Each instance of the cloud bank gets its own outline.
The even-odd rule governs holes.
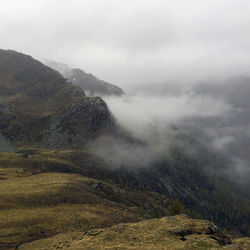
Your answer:
[[[125,89],[134,84],[149,82],[179,81],[186,84],[206,78],[221,78],[234,75],[249,75],[250,51],[250,35],[248,31],[250,24],[250,2],[246,0],[205,0],[201,1],[197,0],[135,0],[131,1],[119,0],[85,0],[81,1],[77,0],[68,1],[64,0],[39,0],[35,1],[27,0],[10,0],[1,2],[0,17],[0,47],[4,49],[14,49],[40,58],[44,57],[64,62],[74,67],[79,67],[88,72],[92,72],[100,78],[119,85]]]
[[[141,137],[145,136],[145,131],[151,126],[155,126],[159,130],[172,124],[176,125],[189,118],[204,117],[220,117],[229,115],[233,108],[227,103],[208,96],[207,97],[197,96],[191,93],[178,96],[170,95],[161,96],[155,95],[141,95],[117,97],[104,97],[114,115],[119,121],[121,124],[134,133],[137,137]]]

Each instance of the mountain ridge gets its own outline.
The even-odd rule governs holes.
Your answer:
[[[106,96],[114,95],[116,96],[120,96],[125,94],[123,90],[117,86],[99,79],[95,76],[93,74],[84,72],[82,69],[76,68],[70,68],[68,65],[49,60],[45,60],[45,64],[58,71],[59,72],[73,84],[80,87],[81,88],[86,92],[88,96],[93,96],[97,95]]]
[[[77,144],[84,144],[87,139],[103,133],[112,134],[120,134],[119,129],[105,102],[100,97],[86,97],[85,93],[80,87],[74,86],[65,79],[59,73],[29,56],[13,51],[8,51],[0,50],[0,74],[1,104],[0,111],[2,114],[0,118],[1,123],[0,128],[0,132],[9,140],[13,142],[22,141],[29,144],[39,143],[45,147],[50,145],[54,140],[53,146],[67,146]]]

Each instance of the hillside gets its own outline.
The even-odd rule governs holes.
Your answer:
[[[49,60],[45,60],[45,64],[61,73],[66,79],[70,80],[71,83],[77,86],[78,86],[85,91],[88,96],[96,96],[94,95],[108,96],[112,95],[116,96],[120,96],[124,94],[124,91],[120,88],[112,84],[99,79],[93,75],[89,73],[84,72],[82,69],[76,68],[71,68],[67,65],[53,61]]]
[[[40,151],[29,157],[24,157],[24,153],[0,153],[0,238],[0,249],[5,249],[38,239],[45,238],[61,233],[70,233],[76,231],[83,231],[99,227],[107,227],[122,222],[135,222],[146,218],[150,218],[156,214],[162,215],[167,214],[167,209],[163,206],[166,202],[166,197],[153,193],[130,191],[117,186],[95,178],[90,178],[76,173],[78,172],[91,171],[91,164],[97,165],[97,162],[90,162],[90,158],[85,152],[68,152]],[[87,161],[80,166],[75,166],[69,159],[81,154]],[[139,204],[147,203],[150,209],[146,212]]]
[[[96,229],[81,233],[61,234],[54,237],[22,245],[19,249],[53,249],[57,248],[64,249],[183,249],[187,250],[200,249],[247,249],[250,243],[249,238],[233,240],[229,235],[216,231],[216,225],[207,221],[190,219],[184,215],[178,216],[164,217],[160,219],[144,220],[137,223],[124,223],[116,225],[106,229]]]
[[[53,249],[57,248],[82,249],[102,249],[106,247],[119,247],[118,249],[167,249],[208,249],[214,248],[247,249],[250,238],[234,239],[229,235],[219,230],[213,223],[202,220],[191,219],[186,216],[165,217],[160,219],[150,219],[156,217],[169,216],[169,210],[165,208],[172,204],[167,196],[158,194],[154,192],[138,191],[125,189],[116,184],[112,184],[95,178],[90,178],[76,173],[72,174],[63,172],[83,172],[87,173],[93,169],[91,164],[98,166],[98,162],[92,162],[87,153],[79,152],[36,151],[28,158],[22,153],[0,153],[0,188],[1,192],[0,199],[0,249],[6,249],[18,247],[18,249]],[[78,154],[89,160],[77,167],[69,160],[73,158],[79,159]]]
[[[206,141],[210,145],[214,145],[229,158],[231,158],[242,172],[242,180],[244,176],[247,183],[250,177],[250,169],[249,164],[250,157],[249,153],[250,147],[250,137],[248,132],[250,115],[249,111],[250,77],[235,77],[229,79],[226,81],[213,82],[209,84],[208,83],[198,84],[193,88],[193,91],[197,96],[206,97],[223,100],[224,102],[229,104],[232,108],[232,112],[229,114],[225,114],[223,118],[221,119],[202,118],[191,121],[187,121],[186,131],[192,135],[196,134],[197,138],[202,142]],[[206,130],[215,131],[210,135],[203,132]],[[193,122],[198,125],[193,126]]]
[[[119,129],[106,104],[100,97],[86,97],[84,91],[80,88],[72,85],[57,72],[46,66],[29,56],[13,51],[0,50],[0,133],[6,140],[15,144],[28,145],[35,145],[41,147],[49,147],[51,148],[85,144],[88,139],[96,137],[101,134],[120,134]]]
[[[230,233],[248,235],[250,231],[250,201],[249,190],[225,177],[228,162],[173,126],[162,134],[155,133],[152,139],[156,144],[149,144],[147,140],[139,140],[135,138],[118,123],[111,113],[106,103],[99,97],[87,97],[81,88],[73,85],[56,71],[29,56],[13,51],[0,50],[0,152],[0,212],[1,224],[0,245],[3,249],[40,239],[77,231],[84,232],[94,228],[105,228],[120,223],[136,222],[144,219],[157,218],[171,214],[171,209],[176,199],[180,200],[187,214],[192,217],[213,220],[221,229],[226,228]],[[110,243],[102,242],[106,247]],[[218,244],[216,240],[212,244]]]

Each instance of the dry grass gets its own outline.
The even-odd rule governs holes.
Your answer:
[[[212,239],[205,232],[208,226],[208,222],[192,220],[185,217],[175,217],[144,221],[134,224],[120,224],[118,223],[137,222],[148,217],[141,204],[148,203],[148,208],[166,211],[159,205],[158,201],[152,193],[135,192],[122,189],[108,183],[95,179],[86,177],[78,174],[60,173],[65,171],[74,172],[91,169],[94,163],[84,151],[39,151],[35,150],[31,158],[25,158],[21,153],[0,153],[0,249],[14,248],[21,245],[23,249],[55,249],[59,248],[82,249],[202,249],[221,249],[217,241]],[[174,235],[172,231],[191,228],[194,233],[186,236],[186,241],[180,240],[180,236]],[[246,239],[238,243],[242,246],[248,244]]]
[[[114,189],[112,185],[100,181],[75,174],[57,173],[43,173],[32,175],[36,161],[40,164],[45,161],[48,166],[52,162],[60,162],[60,164],[67,162],[67,152],[61,153],[65,157],[60,157],[58,153],[58,159],[50,157],[57,154],[50,152],[40,152],[29,159],[24,159],[22,154],[0,153],[0,160],[0,249],[4,249],[17,246],[23,243],[62,233],[83,230],[88,230],[92,228],[110,226],[122,222],[136,221],[143,218],[143,209],[130,207],[121,202],[116,202],[115,197],[119,197],[120,193],[114,194]],[[35,172],[42,172],[41,165],[38,165]],[[125,197],[127,192],[123,191]],[[102,187],[97,189],[98,185]]]
[[[73,204],[67,205],[64,204],[51,207],[35,208],[25,208],[2,210],[0,214],[0,229],[1,227],[0,240],[3,246],[14,246],[24,242],[28,242],[33,240],[51,236],[56,234],[81,230],[86,230],[97,227],[106,227],[120,222],[125,220],[133,220],[131,214],[127,214],[119,209],[114,208],[102,205],[85,205]]]
[[[32,242],[33,243],[23,245],[20,249],[47,249],[45,250],[60,249],[123,249],[182,249],[189,250],[198,249],[202,250],[207,249],[238,249],[236,245],[230,245],[222,247],[220,244],[207,233],[212,224],[206,221],[200,220],[195,220],[182,216],[173,216],[175,217],[147,220],[136,223],[119,224],[106,229],[94,229],[84,233],[77,233],[63,234],[50,238]],[[184,238],[178,234],[182,231],[191,231]]]

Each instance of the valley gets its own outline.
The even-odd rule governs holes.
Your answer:
[[[138,138],[118,121],[102,98],[87,96],[83,88],[75,85],[66,79],[59,73],[31,57],[18,52],[7,50],[0,50],[0,229],[0,249],[51,249],[55,248],[88,249],[94,248],[147,249],[164,249],[167,241],[173,249],[198,249],[225,248],[245,249],[249,242],[250,218],[250,199],[247,185],[240,185],[226,176],[228,160],[186,134],[174,125],[159,133],[152,128],[153,136],[150,140],[145,138]],[[133,238],[134,231],[138,231],[138,237]]]

